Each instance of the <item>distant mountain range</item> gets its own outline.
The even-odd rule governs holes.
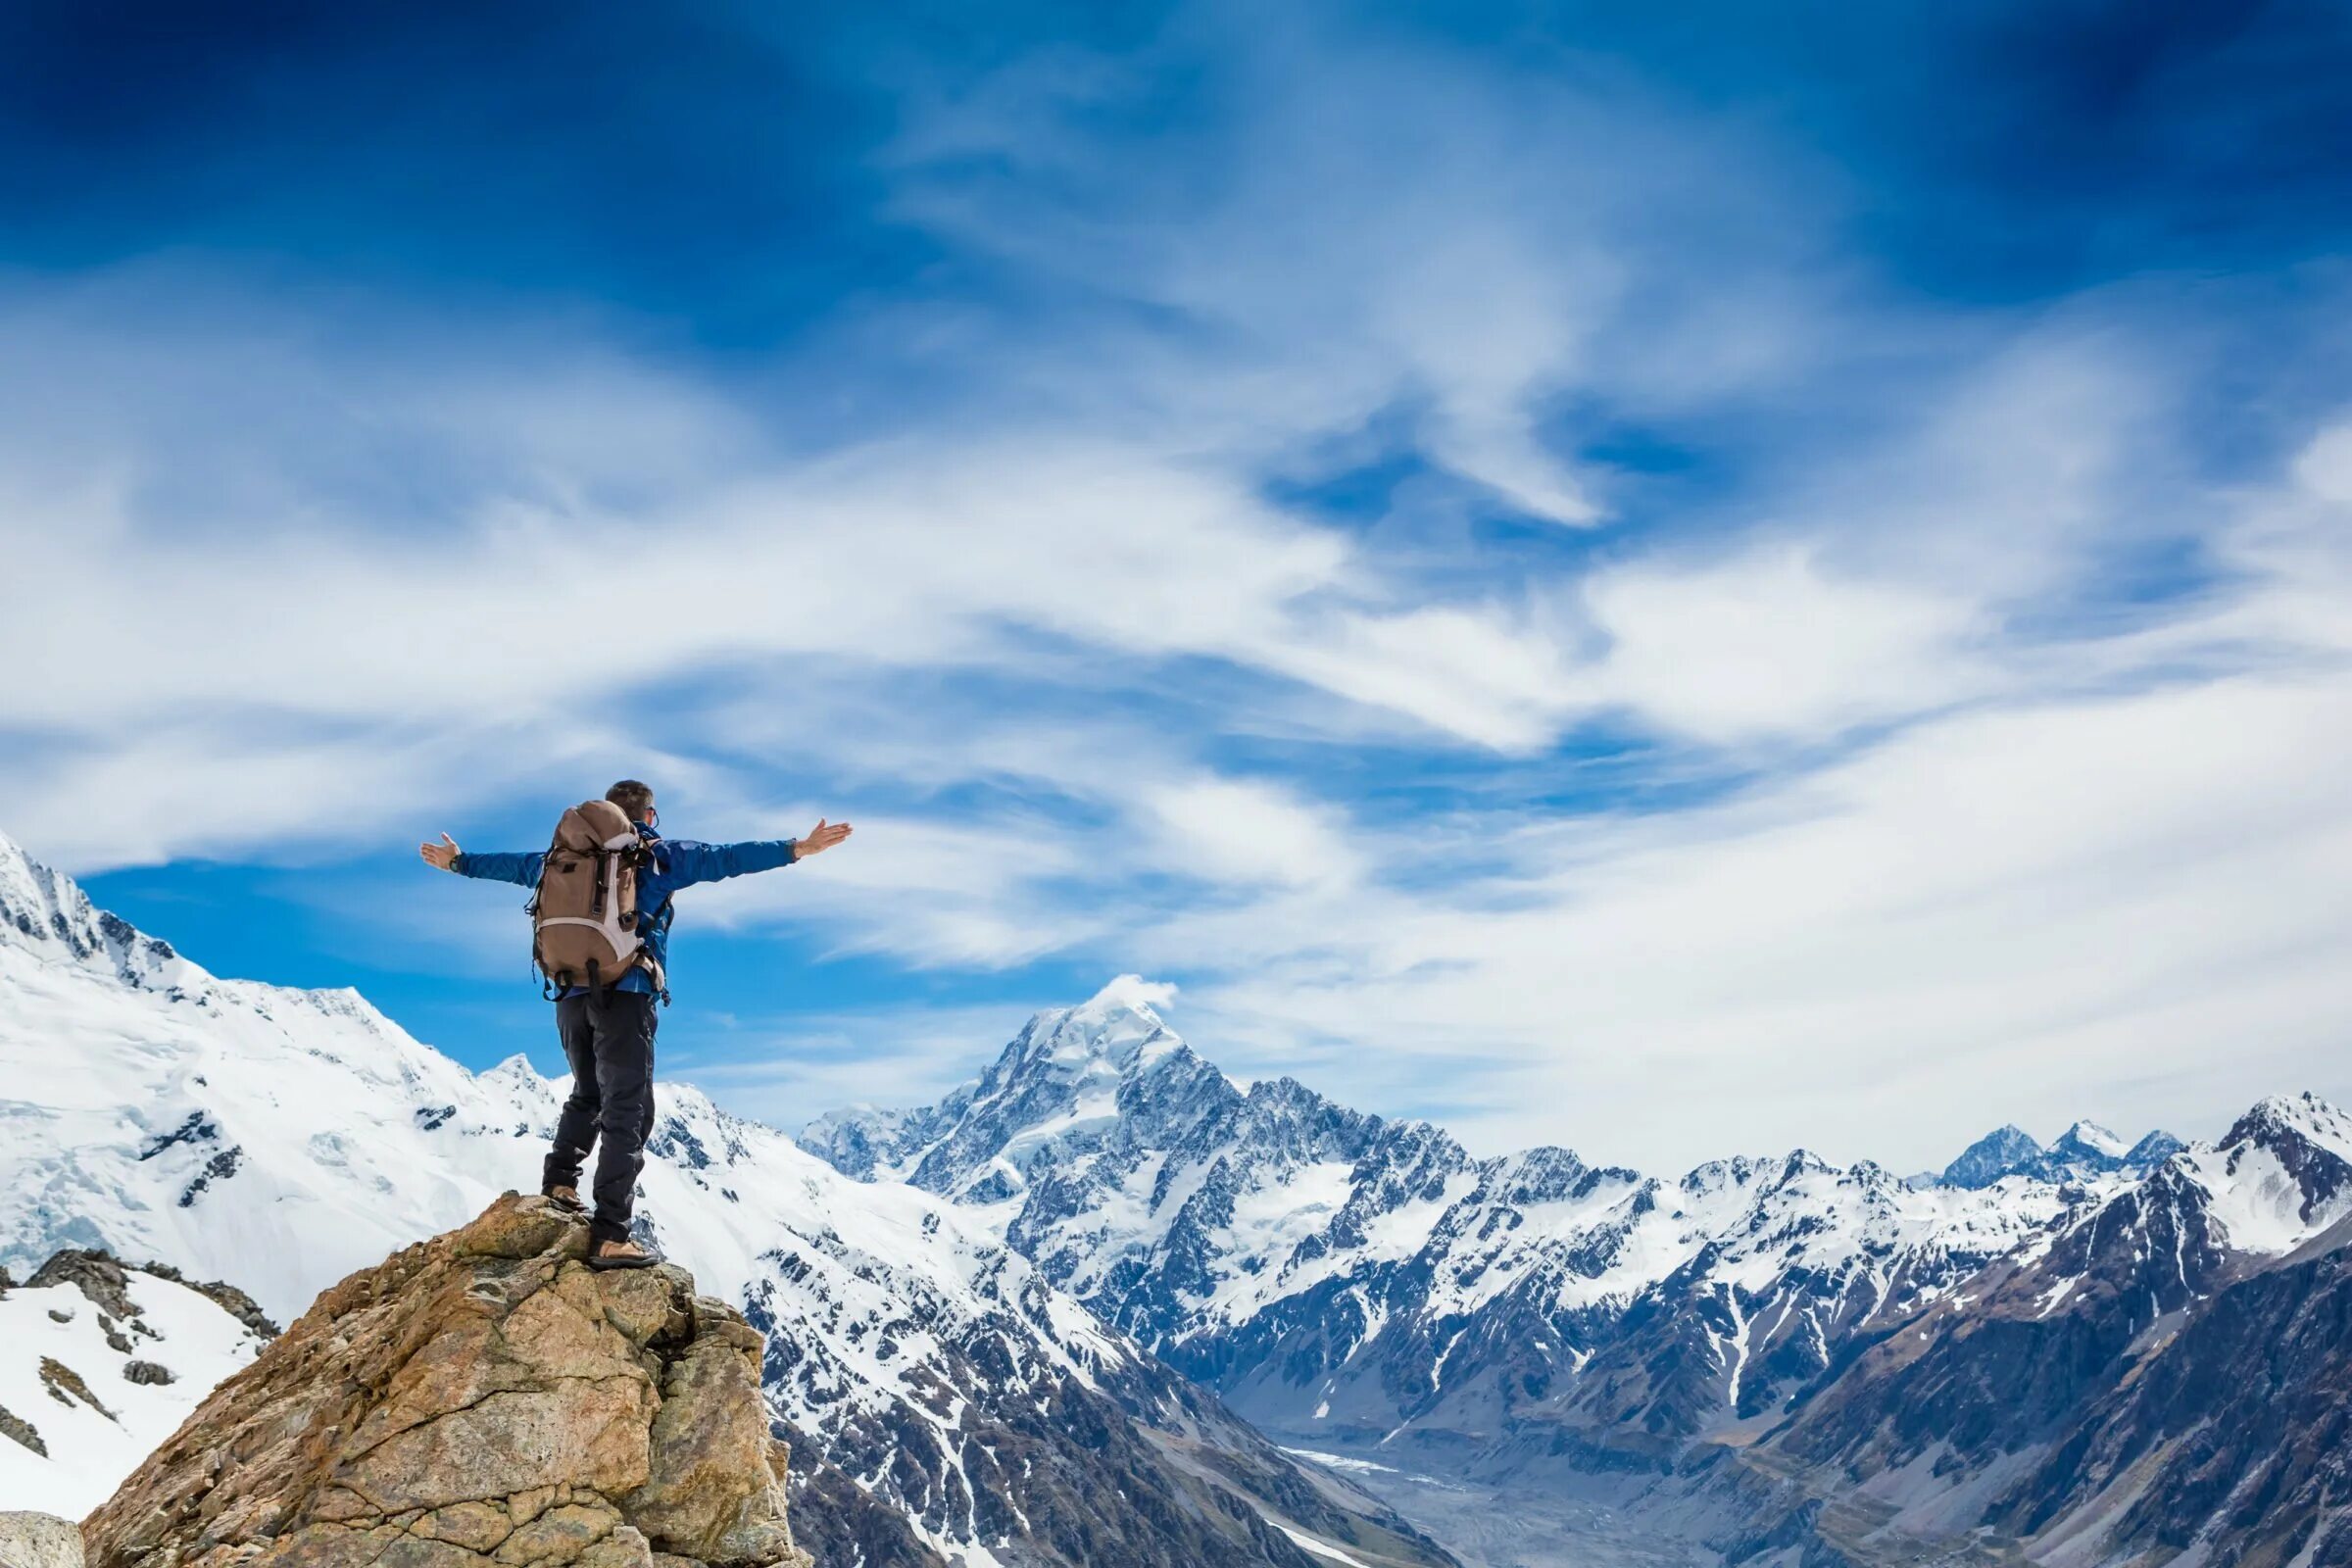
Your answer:
[[[416,1042],[351,991],[310,992],[220,979],[90,903],[78,887],[0,839],[0,1264],[21,1284],[0,1296],[0,1509],[86,1507],[261,1343],[230,1292],[176,1284],[173,1271],[241,1287],[282,1324],[345,1274],[470,1218],[504,1188],[531,1184],[563,1092],[517,1057],[478,1076]],[[639,1208],[644,1231],[768,1334],[763,1386],[780,1432],[794,1444],[795,1528],[821,1564],[888,1568],[1097,1564],[1312,1568],[1345,1557],[1380,1568],[1446,1568],[1451,1557],[1348,1483],[1282,1452],[1204,1393],[1100,1321],[973,1217],[918,1189],[853,1183],[771,1129],[725,1115],[694,1089],[664,1084]],[[103,1250],[107,1259],[54,1261],[68,1250]]]
[[[2187,1147],[2178,1138],[2159,1129],[2129,1145],[2111,1131],[2087,1120],[2075,1122],[2047,1149],[2016,1125],[2005,1126],[1977,1141],[1933,1180],[1947,1186],[1981,1191],[2011,1175],[2046,1182],[2082,1182],[2115,1174],[2145,1175]]]
[[[835,1112],[804,1129],[803,1146],[861,1180],[908,1183],[952,1200],[1088,1306],[1283,1439],[1513,1489],[1570,1487],[1613,1477],[1614,1494],[1720,1553],[1774,1550],[1772,1530],[1870,1562],[1892,1541],[1958,1538],[1983,1525],[2082,1563],[2150,1560],[2200,1542],[2216,1560],[2281,1561],[2310,1545],[2352,1555],[2340,1416],[2347,1339],[2310,1315],[2312,1294],[2330,1295],[2352,1224],[2352,1121],[2312,1097],[2265,1101],[2210,1147],[2152,1132],[2133,1144],[2082,1122],[2046,1148],[2014,1127],[1982,1139],[1936,1177],[1902,1181],[1869,1161],[1840,1169],[1804,1152],[1715,1160],[1673,1180],[1590,1164],[1563,1148],[1476,1159],[1438,1127],[1360,1114],[1285,1078],[1240,1087],[1176,1036],[1134,981],[1032,1020],[979,1076],[930,1107]]]

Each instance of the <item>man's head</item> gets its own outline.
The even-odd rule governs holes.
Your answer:
[[[606,800],[619,807],[634,822],[653,825],[658,819],[653,789],[642,782],[631,779],[624,779],[613,784],[607,793]]]

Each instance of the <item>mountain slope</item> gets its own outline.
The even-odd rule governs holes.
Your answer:
[[[804,1540],[854,1545],[868,1564],[934,1562],[951,1550],[972,1562],[1074,1562],[1108,1551],[1137,1563],[1308,1564],[1288,1529],[1379,1563],[1437,1562],[1444,1556],[1368,1498],[1300,1468],[1054,1288],[1025,1259],[932,1197],[904,1186],[854,1184],[772,1130],[725,1115],[692,1088],[663,1086],[639,1206],[644,1230],[770,1335],[764,1389],[777,1420],[813,1463],[796,1467]],[[219,979],[89,905],[78,889],[0,840],[0,1176],[17,1200],[0,1217],[0,1263],[24,1269],[63,1247],[99,1247],[242,1284],[276,1317],[292,1318],[323,1285],[478,1211],[507,1187],[530,1183],[561,1094],[518,1057],[478,1076],[414,1041],[353,992],[303,992]]]
[[[2310,1096],[2263,1102],[2212,1148],[2185,1150],[2145,1180],[2085,1208],[1874,1345],[1764,1446],[1819,1492],[1855,1485],[1900,1505],[1889,1526],[1950,1536],[1988,1526],[2056,1560],[2162,1559],[2193,1548],[2213,1562],[2352,1561],[2352,1533],[2340,1504],[2352,1476],[2352,1118]]]
[[[53,1257],[20,1286],[0,1270],[0,1510],[36,1509],[78,1517],[105,1499],[118,1480],[175,1429],[215,1384],[252,1360],[275,1329],[235,1293],[217,1286],[194,1286],[155,1269],[126,1268],[106,1254],[68,1250]]]

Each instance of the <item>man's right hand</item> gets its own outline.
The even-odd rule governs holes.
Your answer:
[[[444,832],[438,845],[428,842],[419,845],[419,857],[428,864],[445,871],[454,871],[454,864],[461,852],[459,846]]]
[[[854,830],[848,822],[834,823],[821,819],[810,832],[794,842],[794,860],[803,859],[836,846],[845,841]]]

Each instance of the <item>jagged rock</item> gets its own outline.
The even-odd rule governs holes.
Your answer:
[[[49,1451],[45,1442],[31,1423],[17,1415],[4,1406],[0,1406],[0,1437],[6,1437],[40,1456],[47,1457]]]
[[[220,1282],[190,1280],[179,1269],[160,1263],[126,1264],[106,1250],[71,1249],[55,1252],[24,1285],[26,1289],[72,1284],[108,1318],[125,1320],[134,1331],[148,1333],[128,1293],[128,1275],[135,1271],[179,1284],[213,1300],[262,1339],[274,1339],[280,1331],[246,1292]],[[70,1319],[52,1310],[51,1316],[63,1322]]]
[[[222,1385],[84,1526],[94,1568],[655,1568],[808,1565],[787,1529],[781,1472],[758,1387],[763,1340],[728,1306],[698,1295],[679,1268],[599,1274],[586,1269],[587,1227],[538,1199],[508,1194],[467,1226],[403,1251],[335,1285],[250,1366]]]
[[[84,1568],[84,1545],[78,1527],[72,1521],[37,1512],[0,1511],[0,1559],[16,1568]]]
[[[181,1285],[212,1300],[261,1339],[274,1339],[282,1332],[278,1325],[267,1315],[256,1300],[244,1291],[222,1282],[190,1280],[176,1268],[161,1263],[151,1262],[140,1266],[140,1271]]]
[[[136,1318],[138,1310],[128,1298],[126,1272],[122,1263],[107,1251],[91,1250],[64,1250],[51,1256],[26,1282],[27,1290],[72,1284],[99,1309],[117,1319]]]
[[[85,1381],[76,1371],[52,1357],[42,1356],[38,1364],[40,1380],[52,1398],[70,1406],[76,1400],[110,1419],[115,1419],[115,1413],[94,1395]]]
[[[135,1385],[150,1386],[167,1386],[176,1382],[176,1376],[168,1368],[154,1362],[141,1359],[134,1359],[124,1363],[123,1374],[125,1380]]]

